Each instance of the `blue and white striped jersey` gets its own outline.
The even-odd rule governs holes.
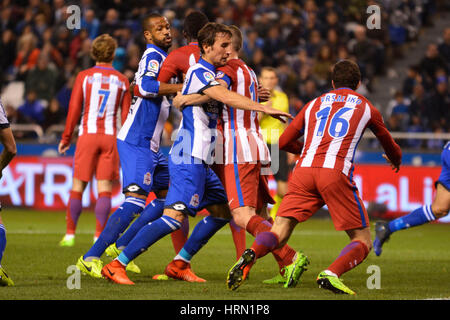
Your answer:
[[[201,160],[210,165],[214,160],[214,153],[217,121],[221,110],[221,104],[215,101],[202,105],[191,105],[185,106],[182,112],[183,117],[174,143],[170,152],[172,159],[177,156],[183,157],[190,156]],[[182,91],[184,95],[188,94],[201,93],[207,88],[220,84],[215,80],[216,72],[216,68],[211,64],[200,58],[198,63],[188,69]]]
[[[147,44],[147,48],[142,57],[139,64],[138,71],[136,72],[134,81],[142,97],[134,96],[128,116],[119,133],[117,138],[128,143],[139,146],[149,148],[156,153],[159,149],[162,135],[165,123],[169,115],[170,109],[170,104],[167,98],[158,96],[160,83],[157,79],[161,66],[167,55],[167,53],[160,48],[152,44]]]
[[[9,121],[8,121],[6,112],[0,99],[0,129],[6,128],[10,127]]]

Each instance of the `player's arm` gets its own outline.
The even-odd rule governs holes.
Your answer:
[[[282,117],[293,119],[292,115],[288,113],[272,108],[270,104],[264,105],[258,103],[244,96],[234,92],[227,89],[221,85],[216,81],[212,81],[209,86],[207,86],[201,90],[201,94],[202,93],[213,99],[238,109],[254,111],[263,112],[273,117],[278,119],[283,122],[287,121]]]
[[[370,105],[371,111],[371,119],[368,126],[378,139],[386,154],[382,155],[397,173],[400,169],[402,153],[401,149],[397,143],[394,140],[386,127],[384,123],[380,112],[374,107]]]
[[[84,79],[83,73],[79,73],[77,76],[73,87],[69,104],[68,113],[66,121],[65,129],[62,135],[62,138],[60,142],[58,148],[58,152],[63,155],[70,147],[70,143],[74,129],[78,122],[81,114],[83,103],[83,93],[82,86]]]
[[[290,153],[297,154],[301,154],[304,144],[298,140],[304,133],[305,113],[305,108],[303,108],[297,115],[294,119],[287,127],[282,134],[279,139],[279,148]]]
[[[166,95],[175,94],[182,89],[182,84],[170,84],[159,81],[157,77],[161,67],[161,59],[159,55],[150,53],[147,58],[146,69],[141,77],[137,79],[136,84],[134,88],[134,95],[139,96],[145,98],[153,98],[158,96],[162,96]]]
[[[0,155],[0,179],[2,176],[2,171],[10,162],[13,159],[17,152],[15,140],[11,129],[9,124],[2,124],[0,127],[0,141],[4,148],[3,149]]]
[[[129,111],[131,104],[131,96],[130,92],[128,79],[125,79],[125,85],[124,92],[121,103],[121,120],[122,126],[125,121]]]
[[[189,105],[200,105],[208,102],[212,99],[209,96],[197,93],[184,95],[179,92],[178,92],[176,97],[173,99],[172,103],[174,107],[181,110],[184,106]],[[218,83],[226,88],[228,87],[228,84],[223,80],[220,79],[216,81],[218,82]]]

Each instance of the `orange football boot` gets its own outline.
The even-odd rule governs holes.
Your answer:
[[[115,260],[112,261],[112,262],[108,264],[103,267],[101,272],[104,277],[116,283],[121,284],[130,285],[134,285],[134,281],[133,283],[127,276],[125,266],[122,265],[119,261]]]
[[[168,264],[164,271],[167,276],[174,279],[181,280],[189,282],[206,282],[206,280],[199,277],[195,275],[191,268],[190,263],[188,263],[182,260],[173,260],[172,262]]]

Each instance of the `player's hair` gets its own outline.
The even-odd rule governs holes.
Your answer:
[[[262,67],[260,74],[261,74],[265,71],[272,72],[278,77],[277,72],[275,68],[270,66],[266,66]]]
[[[97,62],[108,62],[106,63],[112,62],[114,58],[117,45],[117,41],[112,37],[108,34],[102,34],[93,40],[91,48],[91,55],[93,59]]]
[[[243,45],[243,38],[241,30],[236,26],[234,25],[229,26],[229,27],[232,33],[232,43],[233,49],[237,52],[239,52],[241,49]]]
[[[141,20],[141,26],[144,32],[145,31],[150,31],[150,20],[154,18],[163,18],[164,16],[156,12],[152,12],[146,16]]]
[[[210,46],[214,45],[215,41],[216,35],[222,33],[226,34],[232,37],[232,33],[229,28],[229,27],[223,24],[219,23],[211,22],[209,22],[199,31],[197,40],[198,40],[200,50],[203,55],[204,53],[204,46]]]
[[[335,88],[346,87],[356,90],[358,86],[358,84],[361,79],[361,75],[360,70],[357,64],[350,60],[341,60],[334,65],[332,73],[332,79],[334,83]]]
[[[205,26],[209,21],[208,17],[203,13],[200,11],[193,11],[185,17],[183,28],[184,33],[185,32],[186,36],[192,39],[197,39],[199,30]]]

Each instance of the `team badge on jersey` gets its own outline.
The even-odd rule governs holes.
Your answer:
[[[191,199],[190,201],[190,205],[194,207],[197,207],[198,206],[200,202],[199,201],[199,196],[198,194],[194,194]]]
[[[151,173],[149,172],[147,172],[144,177],[143,183],[146,185],[150,185],[151,183]]]
[[[220,71],[219,71],[216,76],[216,79],[220,79],[224,77],[225,76],[224,72]]]

